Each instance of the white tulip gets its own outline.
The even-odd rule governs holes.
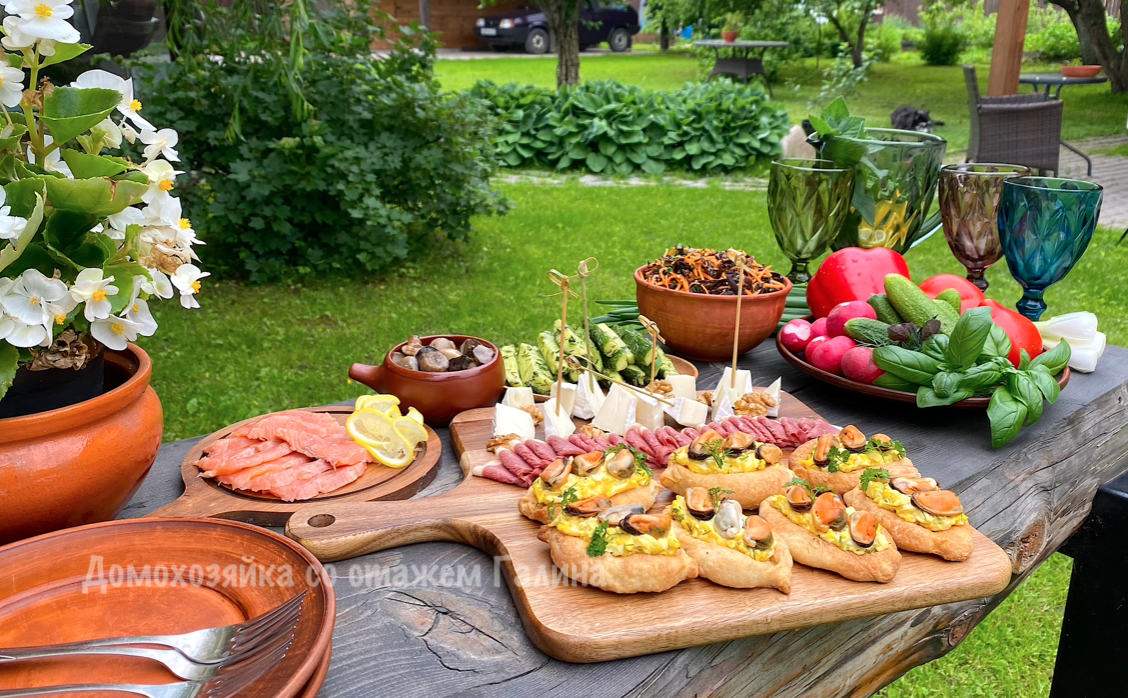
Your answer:
[[[70,290],[71,297],[77,302],[84,302],[84,316],[89,321],[106,318],[111,314],[112,309],[109,297],[117,294],[119,289],[112,285],[114,277],[103,278],[103,273],[101,269],[94,267],[83,269],[78,275],[74,285]]]
[[[145,130],[154,130],[154,126],[138,114],[142,107],[141,102],[135,99],[132,79],[125,79],[103,70],[90,70],[79,76],[70,86],[82,89],[98,88],[115,90],[123,96],[116,110],[129,119],[139,128]]]
[[[135,323],[128,319],[116,316],[106,318],[93,321],[90,326],[90,331],[94,338],[109,348],[115,350],[124,350],[128,342],[136,340],[138,333],[138,328]]]
[[[165,128],[157,131],[151,130],[143,130],[138,137],[145,146],[143,154],[147,162],[154,160],[159,154],[169,161],[178,162],[179,158],[175,147],[178,143],[178,134],[174,129]]]
[[[194,296],[202,288],[199,279],[210,276],[210,273],[203,272],[196,266],[190,263],[179,266],[171,278],[172,283],[180,292],[180,301],[182,306],[188,309],[200,307]]]
[[[73,15],[73,9],[70,5],[71,0],[11,0],[4,6],[8,14],[17,16],[12,24],[13,28],[27,37],[53,40],[69,44],[77,43],[80,39],[80,33],[66,20]]]

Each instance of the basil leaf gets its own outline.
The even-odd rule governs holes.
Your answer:
[[[1043,395],[1026,371],[1020,371],[1007,377],[1007,389],[1013,397],[1023,403],[1027,409],[1026,425],[1034,424],[1041,416],[1043,409]]]
[[[942,371],[933,376],[932,387],[938,396],[942,398],[947,398],[959,388],[962,377],[962,374],[957,372]]]
[[[933,377],[939,370],[939,361],[925,354],[894,346],[878,347],[873,352],[873,358],[878,367],[908,381],[921,385],[930,385]]]
[[[908,392],[916,392],[918,385],[909,381],[903,379],[892,373],[886,372],[873,381],[873,385],[893,390]]]
[[[939,361],[944,360],[946,351],[949,345],[950,338],[946,335],[940,334],[934,334],[926,339],[923,343],[922,348],[922,352]]]
[[[990,358],[999,357],[1007,357],[1012,347],[1009,337],[1001,327],[992,323],[990,331],[981,353],[981,357],[986,357]]]
[[[950,405],[972,396],[973,392],[969,390],[960,389],[953,392],[947,396],[941,396],[932,388],[928,386],[921,386],[917,393],[917,407],[922,408],[945,406]]]
[[[962,389],[967,389],[976,392],[993,386],[999,383],[1003,379],[1003,374],[992,363],[988,363],[971,367],[971,368],[964,372],[958,387]]]
[[[945,353],[945,358],[948,364],[958,370],[963,370],[974,364],[981,353],[993,326],[990,308],[971,308],[961,316],[949,336],[949,343]]]
[[[930,337],[940,334],[942,330],[942,324],[940,320],[934,317],[926,322],[920,329],[920,333],[922,340],[928,339]]]
[[[912,339],[917,330],[916,326],[911,323],[903,323],[894,325],[888,327],[888,336],[892,341],[901,342],[907,342]]]
[[[1029,354],[1025,349],[1020,349],[1020,362],[1018,368],[1019,370],[1023,370],[1027,369],[1030,365],[1031,361]]]
[[[1027,410],[1025,405],[1013,397],[1006,387],[1001,386],[995,390],[991,398],[987,412],[991,425],[992,436],[991,441],[993,447],[999,448],[1015,438],[1018,434],[1026,418]]]
[[[1030,377],[1050,404],[1054,404],[1060,395],[1060,387],[1057,381],[1051,374],[1048,368],[1043,365],[1033,365],[1028,373]]]
[[[1071,348],[1067,341],[1061,341],[1055,348],[1036,357],[1031,362],[1031,366],[1044,366],[1050,371],[1051,375],[1057,375],[1068,363],[1071,357]]]

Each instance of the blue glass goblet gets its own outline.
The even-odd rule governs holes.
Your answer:
[[[1043,297],[1046,288],[1064,278],[1085,252],[1093,235],[1099,217],[1103,189],[1099,185],[1084,181],[1043,177],[1020,177],[1005,180],[998,212],[999,236],[1011,274],[1024,290],[1023,298],[1016,304],[1017,311],[1031,320],[1038,320],[1047,307]]]

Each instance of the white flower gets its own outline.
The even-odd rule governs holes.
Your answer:
[[[136,324],[130,320],[120,316],[113,316],[91,322],[90,331],[94,338],[109,348],[115,350],[125,350],[127,342],[136,340],[139,332]]]
[[[6,199],[6,192],[0,186],[0,240],[9,240],[13,241],[18,240],[20,236],[24,231],[28,221],[24,218],[9,215],[12,207],[3,205]]]
[[[134,207],[127,207],[120,212],[107,217],[106,222],[106,234],[112,239],[120,241],[125,239],[127,229],[129,225],[144,225],[146,218],[141,209]]]
[[[163,160],[155,160],[143,166],[143,172],[149,177],[150,183],[149,190],[143,195],[142,200],[146,203],[151,203],[162,194],[166,194],[174,188],[175,177],[184,172],[175,170],[171,164]]]
[[[182,306],[188,309],[200,307],[193,295],[200,291],[201,285],[199,279],[209,276],[210,274],[202,271],[195,265],[189,263],[180,265],[171,278],[172,284],[181,292],[180,301]]]
[[[70,5],[71,0],[11,0],[4,6],[8,14],[18,16],[12,27],[27,37],[54,40],[69,44],[77,43],[80,39],[80,33],[66,20],[73,15],[73,9]]]
[[[92,133],[96,138],[101,137],[102,145],[117,149],[121,147],[122,137],[122,132],[119,126],[108,117],[92,129]]]
[[[146,301],[136,298],[133,302],[122,315],[134,324],[139,335],[144,336],[152,336],[155,332],[157,328],[157,324],[148,307]]]
[[[158,269],[146,269],[152,278],[152,281],[145,279],[140,285],[141,290],[150,295],[165,299],[171,298],[174,294],[174,289],[168,276]]]
[[[0,103],[8,107],[13,107],[18,106],[22,98],[24,88],[23,83],[23,71],[6,65],[0,66]]]
[[[80,75],[70,86],[83,89],[98,88],[116,90],[122,95],[122,99],[117,108],[119,112],[129,119],[139,128],[145,130],[154,130],[154,126],[138,114],[142,107],[141,102],[135,99],[132,79],[126,79],[102,70],[90,70]]]
[[[111,314],[111,302],[108,297],[117,294],[119,289],[112,285],[114,277],[103,278],[103,273],[101,269],[94,267],[84,269],[79,273],[74,284],[70,290],[71,297],[77,302],[85,302],[84,311],[85,318],[89,321],[106,318]]]
[[[55,149],[44,157],[41,158],[43,162],[37,163],[46,170],[62,174],[70,179],[74,178],[72,173],[69,167],[61,157],[59,149]],[[30,144],[27,148],[27,158],[29,162],[36,162]],[[53,138],[48,133],[44,137],[44,147],[53,143]]]
[[[78,304],[70,297],[65,282],[47,277],[35,269],[27,269],[15,283],[7,285],[2,302],[7,311],[18,323],[6,339],[15,346],[28,347],[38,344],[46,346],[52,338],[52,325],[64,325],[67,316]]]
[[[144,211],[151,225],[156,226],[148,231],[149,235],[159,235],[167,246],[188,247],[195,244],[205,244],[197,238],[189,220],[182,215],[182,206],[180,200],[165,193],[161,192]]]
[[[146,161],[153,161],[159,155],[170,161],[179,162],[177,150],[174,149],[178,142],[178,135],[175,130],[166,128],[158,131],[148,130],[143,130],[138,137],[146,146],[143,152]]]
[[[130,144],[134,144],[139,135],[139,134],[124,118],[119,125],[122,135]]]
[[[19,17],[9,16],[4,19],[2,24],[5,35],[0,41],[4,48],[15,51],[33,47],[38,41],[39,49],[41,56],[53,56],[55,52],[55,41],[48,39],[37,39],[22,32],[19,27],[21,21]]]

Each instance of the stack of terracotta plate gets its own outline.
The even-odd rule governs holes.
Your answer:
[[[241,698],[311,698],[317,694],[329,668],[336,599],[326,570],[310,553],[292,541],[256,526],[215,519],[138,519],[97,524],[44,535],[0,548],[0,648],[45,645],[110,637],[175,634],[238,623],[262,615],[304,591],[308,593],[291,648],[281,662],[240,694]],[[164,684],[178,680],[161,665],[144,659],[101,656],[83,656],[0,664],[0,685],[8,689],[57,685],[101,683]]]

